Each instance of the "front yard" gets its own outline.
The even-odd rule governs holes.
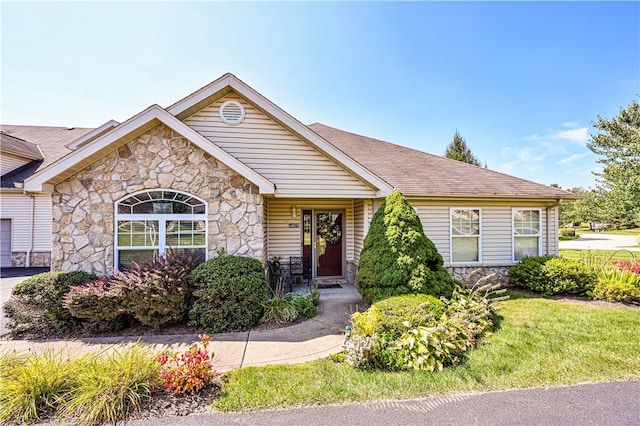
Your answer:
[[[223,391],[213,408],[223,411],[247,411],[275,408],[384,399],[408,398],[464,392],[618,380],[640,380],[640,310],[627,307],[600,307],[583,304],[571,304],[510,292],[511,299],[500,303],[498,330],[471,353],[463,364],[437,373],[415,372],[384,372],[355,369],[334,358],[297,365],[243,368],[229,372],[223,376]]]

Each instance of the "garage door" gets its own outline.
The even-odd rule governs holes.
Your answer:
[[[0,267],[11,267],[11,219],[0,219]]]

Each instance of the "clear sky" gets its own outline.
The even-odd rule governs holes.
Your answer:
[[[595,186],[596,156],[585,146],[597,117],[613,118],[640,93],[640,2],[244,2],[90,2],[1,2],[1,123],[17,124],[96,127],[111,119],[123,121],[154,103],[166,107],[229,71],[305,124],[316,122],[442,155],[457,129],[476,156],[490,168],[545,184],[558,183],[564,188]]]

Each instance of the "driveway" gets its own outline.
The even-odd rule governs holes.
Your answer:
[[[635,236],[621,235],[598,233],[588,233],[584,234],[581,234],[579,238],[571,241],[560,241],[558,246],[562,249],[580,249],[603,250],[619,250],[621,249],[635,251],[640,251],[640,247],[632,247],[638,245],[638,243]]]
[[[0,271],[0,336],[1,336],[7,333],[6,325],[8,320],[4,315],[3,308],[5,302],[10,298],[13,287],[20,282],[29,277],[36,274],[49,271],[49,268],[2,268]]]

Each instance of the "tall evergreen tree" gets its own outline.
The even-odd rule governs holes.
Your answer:
[[[419,216],[400,192],[396,191],[387,197],[374,215],[361,252],[358,270],[358,281],[363,297],[370,302],[400,294],[423,293],[439,296],[451,297],[454,286],[454,282],[443,265],[443,260],[435,245],[425,234]]]
[[[460,161],[479,166],[482,166],[481,162],[473,154],[467,145],[466,141],[460,134],[456,129],[452,142],[448,145],[446,150],[444,156],[448,158]]]
[[[600,177],[599,182],[606,195],[606,208],[609,213],[608,221],[614,226],[620,228],[626,228],[640,225],[640,105],[637,98],[616,117],[609,120],[599,117],[593,125],[598,131],[587,145],[590,150],[602,157],[597,161],[604,166],[602,172],[596,174]]]

